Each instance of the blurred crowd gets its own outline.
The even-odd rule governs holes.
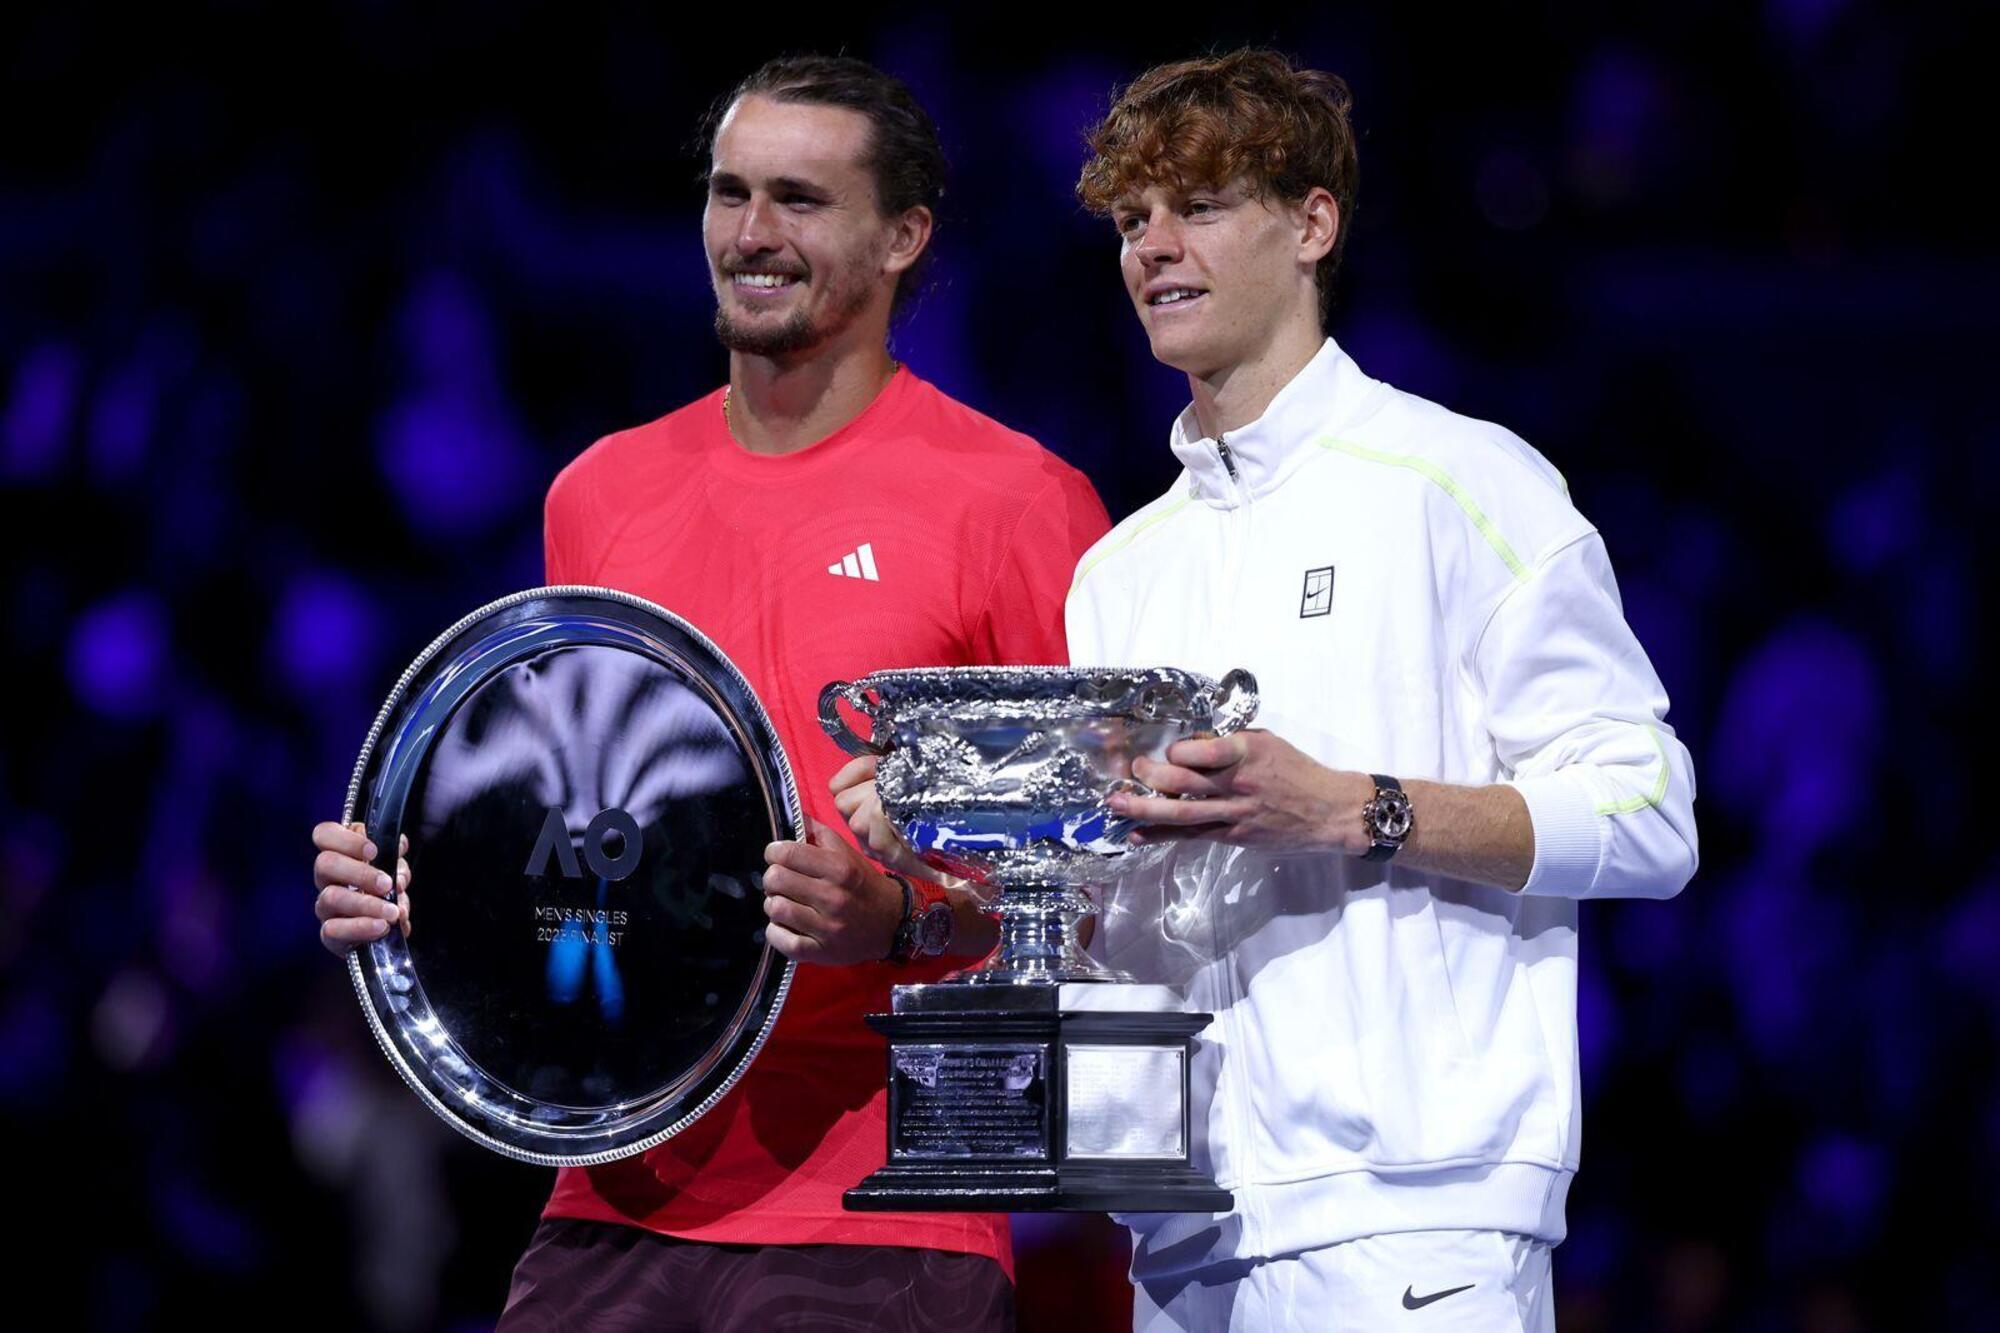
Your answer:
[[[722,379],[698,234],[701,111],[768,54],[843,47],[905,77],[934,113],[955,163],[932,282],[894,342],[916,371],[1083,467],[1120,518],[1172,479],[1164,438],[1185,387],[1152,362],[1116,280],[1116,239],[1072,200],[1083,129],[1146,63],[1216,44],[1271,43],[1351,81],[1363,178],[1332,331],[1370,374],[1518,431],[1554,461],[1612,551],[1629,617],[1665,682],[1699,774],[1703,868],[1679,900],[1586,907],[1579,991],[1588,1144],[1554,1272],[1565,1330],[1968,1328],[1994,1319],[2000,1126],[2000,841],[1976,791],[1995,728],[1978,696],[2000,538],[2000,421],[1985,374],[2000,336],[2000,234],[1974,205],[1991,115],[1977,101],[1995,17],[1849,0],[1767,0],[1616,12],[1571,2],[1517,10],[1328,7],[1163,31],[1102,15],[1079,28],[927,14],[755,32],[648,8],[607,12],[218,5],[131,14],[50,7],[17,18],[0,53],[0,531],[7,694],[0,806],[0,1090],[33,1270],[60,1283],[80,1327],[135,1328],[193,1312],[263,1312],[302,1326],[477,1329],[491,1322],[549,1176],[481,1154],[424,1111],[373,1050],[344,973],[314,938],[307,831],[339,810],[360,739],[403,664],[462,611],[540,579],[540,496],[557,469],[600,434],[664,414]],[[1101,1219],[1020,1218],[1022,1327],[1105,1326],[1125,1317],[1120,1232]]]

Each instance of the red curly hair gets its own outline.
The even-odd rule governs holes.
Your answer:
[[[1218,187],[1245,180],[1256,197],[1296,203],[1315,187],[1327,188],[1338,205],[1340,223],[1333,248],[1318,263],[1315,275],[1322,322],[1330,311],[1332,287],[1355,206],[1358,178],[1356,145],[1349,117],[1352,97],[1344,80],[1333,74],[1299,67],[1276,50],[1248,48],[1154,67],[1122,89],[1105,119],[1086,136],[1091,153],[1076,188],[1081,202],[1094,213],[1109,216],[1116,201],[1156,184],[1178,191]]]

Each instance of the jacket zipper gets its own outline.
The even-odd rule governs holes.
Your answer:
[[[1228,516],[1227,551],[1221,603],[1215,624],[1224,642],[1239,642],[1234,610],[1241,605],[1240,590],[1250,534],[1250,502],[1224,434],[1218,434],[1215,447],[1227,474],[1237,502]],[[1247,1093],[1239,1078],[1220,1090],[1225,1096],[1226,1112],[1237,1147],[1237,1159],[1232,1164],[1239,1180],[1246,1186],[1260,1179],[1264,1173],[1251,1133],[1249,1108],[1243,1104]],[[1240,1050],[1242,1037],[1237,1006],[1248,997],[1238,986],[1232,960],[1225,956],[1219,961],[1222,1002],[1220,1017],[1228,1049]],[[1242,1201],[1247,1235],[1261,1237],[1262,1220],[1250,1197]]]

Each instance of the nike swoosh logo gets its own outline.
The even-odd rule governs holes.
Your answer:
[[[1407,1287],[1402,1298],[1402,1306],[1407,1310],[1417,1310],[1448,1297],[1470,1289],[1477,1284],[1467,1284],[1460,1287],[1445,1290],[1422,1297],[1415,1297],[1412,1287]]]

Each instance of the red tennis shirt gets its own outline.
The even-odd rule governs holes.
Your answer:
[[[693,622],[742,670],[768,711],[795,770],[806,812],[845,833],[827,783],[846,759],[817,724],[817,696],[827,682],[900,666],[1066,662],[1062,607],[1077,559],[1109,526],[1104,507],[1083,475],[1027,438],[962,405],[903,367],[861,415],[821,442],[782,457],[747,453],[726,431],[720,390],[655,422],[603,438],[560,473],[546,498],[545,543],[547,581],[612,587],[650,599]],[[1006,1217],[976,1214],[848,1213],[840,1195],[886,1160],[885,1050],[862,1015],[887,1011],[891,985],[934,980],[955,964],[911,965],[800,966],[773,1035],[735,1089],[690,1128],[643,1156],[596,1168],[563,1168],[543,1216],[604,1220],[694,1240],[756,1244],[887,1244],[991,1255],[1013,1271]]]

